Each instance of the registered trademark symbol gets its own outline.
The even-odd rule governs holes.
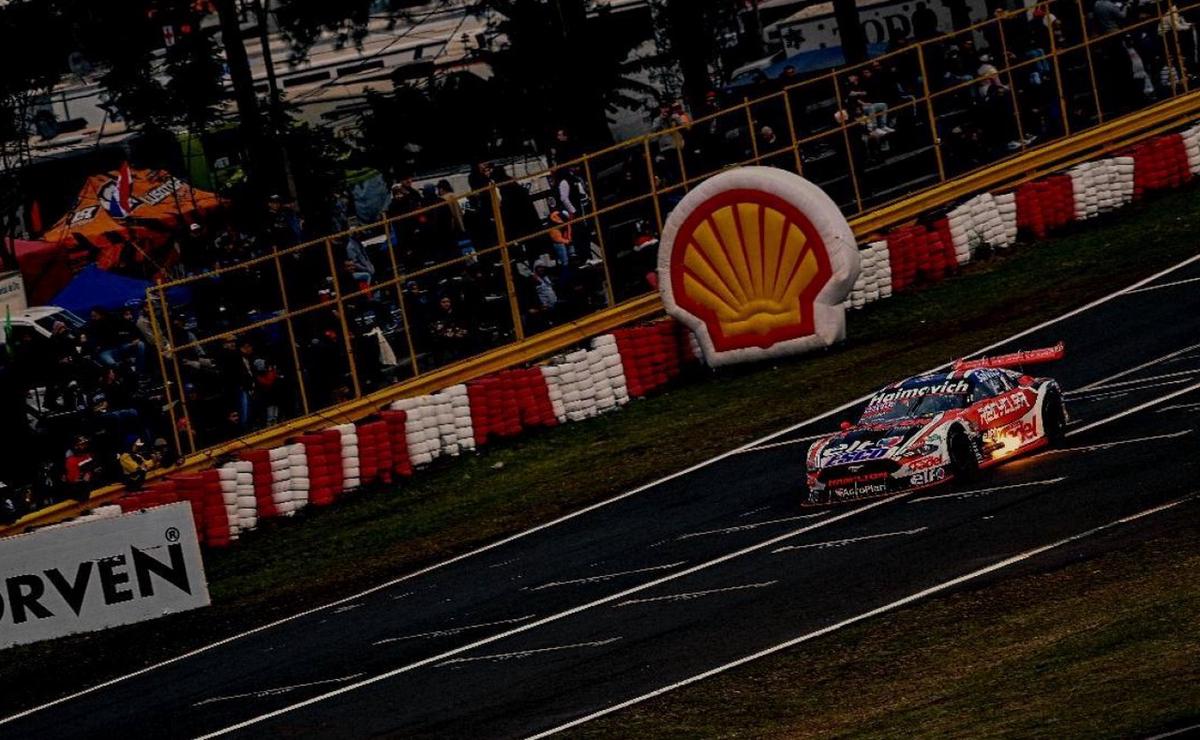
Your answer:
[[[165,535],[166,540],[171,543],[178,542],[180,538],[180,531],[175,527],[171,527],[166,530]]]

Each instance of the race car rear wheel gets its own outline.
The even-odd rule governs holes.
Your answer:
[[[1047,440],[1052,445],[1058,445],[1065,437],[1066,417],[1064,403],[1060,395],[1055,392],[1051,392],[1046,397],[1043,403],[1043,423]]]
[[[950,461],[950,467],[953,475],[961,480],[969,480],[975,476],[978,471],[979,462],[969,438],[965,432],[955,427],[950,433],[947,443]]]

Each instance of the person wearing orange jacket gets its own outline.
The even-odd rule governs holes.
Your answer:
[[[561,210],[554,210],[550,215],[551,226],[549,234],[559,267],[565,269],[569,264],[569,260],[573,251],[573,240],[572,225],[568,222],[569,218],[566,212]]]

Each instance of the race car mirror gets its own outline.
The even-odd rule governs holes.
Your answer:
[[[844,420],[840,423],[839,428],[843,431],[848,431],[853,428],[853,424],[849,421]]]
[[[667,219],[658,252],[659,289],[667,312],[694,332],[710,367],[796,354],[831,345],[845,338],[845,300],[859,274],[860,258],[854,235],[838,207],[820,188],[800,176],[772,167],[744,167],[715,175],[688,193]]]

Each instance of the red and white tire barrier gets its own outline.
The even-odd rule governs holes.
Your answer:
[[[288,444],[265,450],[248,450],[218,470],[164,477],[80,518],[102,518],[178,501],[190,502],[202,544],[220,548],[269,517],[292,515],[309,504],[327,507],[349,491],[411,477],[417,468],[538,429],[592,418],[665,387],[702,356],[695,336],[682,325],[669,319],[624,328],[593,338],[589,347],[557,356],[540,366],[502,371],[428,395],[402,399],[367,420],[307,433]],[[945,216],[892,229],[861,248],[861,270],[845,305],[858,309],[899,292],[940,280],[977,258],[980,249],[1004,249],[1016,242],[1019,231],[1039,238],[1072,223],[1082,222],[1121,207],[1151,191],[1181,186],[1200,172],[1200,124],[1181,132],[1144,141],[1118,156],[1096,160],[1022,184],[1011,192],[978,194],[945,211]]]

